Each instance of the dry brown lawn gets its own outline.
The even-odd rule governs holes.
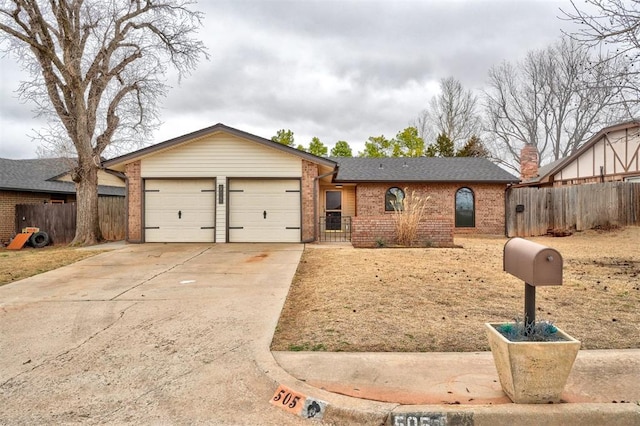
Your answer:
[[[502,250],[507,238],[455,238],[461,248],[439,249],[358,249],[317,245],[306,248],[286,302],[272,344],[272,350],[380,351],[440,352],[489,350],[483,327],[484,322],[505,321],[524,316],[524,283],[502,271]],[[632,227],[621,230],[581,232],[564,238],[540,237],[531,240],[557,249],[564,257],[564,285],[537,288],[537,319],[548,319],[581,341],[583,349],[640,348],[640,227]]]
[[[99,253],[99,251],[91,251],[79,250],[74,248],[53,246],[37,249],[26,247],[21,250],[8,250],[4,248],[0,248],[0,286],[8,283],[35,275],[67,265]]]

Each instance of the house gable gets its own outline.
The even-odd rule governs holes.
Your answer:
[[[541,167],[537,177],[523,182],[518,186],[541,186],[575,184],[625,180],[636,177],[640,177],[640,121],[632,121],[614,125],[603,129],[587,141],[574,154]]]
[[[237,137],[225,132],[218,132],[181,145],[141,158],[141,177],[200,177],[223,176],[258,177],[301,177],[301,161],[300,157]]]
[[[594,140],[567,162],[563,166],[560,170],[550,175],[553,181],[585,180],[594,178],[608,180],[613,177],[640,175],[640,126],[609,131]]]
[[[313,155],[243,131],[219,123],[215,125],[172,139],[103,162],[104,167],[114,170],[121,171],[125,171],[125,165],[148,157],[153,156],[164,151],[171,150],[182,145],[187,145],[220,133],[225,134],[231,139],[236,140],[242,140],[273,149],[323,166],[333,168],[336,163],[328,159]]]

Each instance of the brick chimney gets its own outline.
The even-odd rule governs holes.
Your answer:
[[[520,155],[521,180],[528,180],[534,178],[538,176],[538,154],[537,149],[534,145],[530,144],[526,144],[522,149]]]

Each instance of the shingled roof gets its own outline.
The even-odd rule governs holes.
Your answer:
[[[70,194],[74,194],[76,191],[74,182],[66,182],[54,180],[68,172],[71,167],[71,160],[63,158],[30,159],[24,160],[17,160],[0,158],[0,190]],[[98,188],[98,195],[124,196],[125,189],[121,187],[105,186],[100,185]]]
[[[331,159],[338,163],[338,172],[334,182],[460,182],[511,183],[517,183],[519,179],[488,160],[484,158],[460,157],[443,158],[435,157],[403,158],[356,158],[332,157]]]

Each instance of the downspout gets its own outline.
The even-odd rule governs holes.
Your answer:
[[[504,205],[504,215],[505,219],[504,226],[504,231],[505,237],[508,237],[508,215],[507,217],[508,211],[508,197],[513,185],[512,183],[508,183],[506,189],[505,188]]]
[[[315,177],[313,185],[314,187],[313,195],[314,225],[314,233],[311,239],[301,241],[306,244],[307,243],[315,242],[318,228],[318,208],[317,204],[318,200],[319,185],[318,180],[329,176],[337,174],[338,170],[338,166],[332,171]]]

